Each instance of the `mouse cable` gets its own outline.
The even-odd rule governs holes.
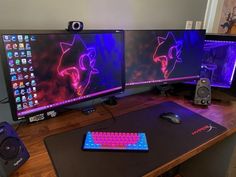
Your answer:
[[[101,103],[102,107],[109,113],[114,121],[116,121],[116,119],[114,115],[110,109],[105,106],[105,103]]]

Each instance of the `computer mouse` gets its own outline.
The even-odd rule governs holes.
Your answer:
[[[181,123],[181,119],[180,116],[172,112],[165,112],[167,113],[162,113],[160,116],[160,118],[170,121],[172,123],[176,124],[180,124]]]

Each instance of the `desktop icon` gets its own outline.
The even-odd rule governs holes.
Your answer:
[[[11,81],[17,81],[17,76],[16,75],[12,75],[11,77]]]
[[[20,91],[21,95],[25,95],[25,89],[21,89],[21,93]]]
[[[12,46],[13,49],[16,50],[18,49],[18,44],[14,43]]]
[[[17,89],[18,87],[18,83],[13,83],[12,87],[14,88],[12,89]]]
[[[16,36],[18,37],[18,42],[23,42],[23,36],[21,35]]]
[[[37,98],[37,94],[35,92],[34,97],[35,98]]]
[[[25,88],[24,82],[20,82],[19,84],[19,88]]]
[[[34,73],[31,73],[30,76],[30,78],[35,78],[35,77]]]
[[[34,80],[32,80],[31,83],[32,86],[36,86],[36,81]]]
[[[22,59],[21,60],[21,61],[23,65],[27,64],[27,60],[24,58]]]
[[[11,38],[12,43],[13,42],[16,42],[17,40],[16,35],[12,35]]]
[[[28,63],[31,64],[32,64],[32,59],[28,59]]]
[[[25,49],[28,50],[32,49],[31,48],[29,43],[26,43],[25,45]]]
[[[26,53],[27,57],[32,57],[31,51],[26,51],[27,55]]]
[[[27,88],[27,92],[28,94],[32,93],[32,89],[31,88]]]
[[[10,42],[11,40],[10,35],[4,35],[3,38],[4,42]]]
[[[25,42],[29,42],[29,35],[25,35],[24,38]]]
[[[36,37],[32,35],[30,38],[31,41],[36,41]]]
[[[26,67],[24,67],[23,70],[24,72],[28,72],[28,68]]]
[[[26,96],[22,96],[22,102],[26,102],[27,100]]]
[[[34,93],[35,92],[37,91],[36,88],[36,87],[32,87]]]
[[[28,101],[29,107],[33,107],[34,105],[33,101],[29,101],[29,103]]]
[[[24,79],[29,79],[29,75],[28,74],[24,76]]]
[[[29,71],[34,71],[33,67],[31,65],[29,68]]]
[[[26,55],[25,51],[21,51],[20,54],[21,57],[26,57]]]
[[[6,50],[12,50],[12,45],[10,44],[6,44],[5,47]]]
[[[18,89],[14,91],[14,96],[18,96],[20,93],[20,91]]]
[[[18,111],[22,109],[22,105],[21,104],[17,104],[17,109]]]
[[[9,60],[8,62],[10,67],[13,67],[14,65],[14,61],[13,60]]]
[[[12,59],[13,57],[13,53],[9,51],[8,53],[7,51],[7,55],[8,59]]]
[[[23,75],[22,74],[18,74],[18,80],[23,80]]]
[[[19,52],[14,52],[14,57],[19,57]]]
[[[18,59],[16,59],[15,62],[16,65],[20,65],[20,60]]]
[[[31,94],[28,95],[28,100],[32,100],[33,99],[33,95]]]
[[[19,43],[19,50],[24,50],[25,48],[24,47],[24,43]]]
[[[16,74],[15,69],[16,68],[10,68],[10,72],[11,76],[12,74]]]
[[[38,100],[36,100],[34,101],[35,105],[38,105],[39,104]]]
[[[15,70],[17,70],[17,73],[21,73],[21,67],[19,67]]]
[[[28,88],[30,86],[30,82],[26,82],[25,84]]]
[[[28,104],[26,103],[27,102],[23,103],[23,109],[27,109],[28,108]]]
[[[16,104],[17,103],[21,102],[21,98],[20,97],[16,97],[15,102],[16,100]]]

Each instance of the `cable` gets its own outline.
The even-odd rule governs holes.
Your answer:
[[[9,100],[6,99],[8,99],[8,97],[7,97],[5,98],[4,98],[0,100],[0,104],[4,104],[9,103]],[[8,101],[4,101],[6,100],[7,100]]]
[[[25,123],[27,123],[27,121],[23,121],[19,122],[19,123],[15,129],[16,132],[19,130],[20,126],[24,124]]]
[[[111,110],[106,107],[104,103],[101,103],[102,107],[111,115],[113,120],[116,121],[116,119],[114,115]]]

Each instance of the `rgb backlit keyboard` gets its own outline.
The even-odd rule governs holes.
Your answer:
[[[83,149],[88,150],[127,150],[144,151],[148,151],[148,146],[146,137],[145,133],[138,133],[118,132],[98,132],[92,131],[94,132],[87,132],[84,143]]]

